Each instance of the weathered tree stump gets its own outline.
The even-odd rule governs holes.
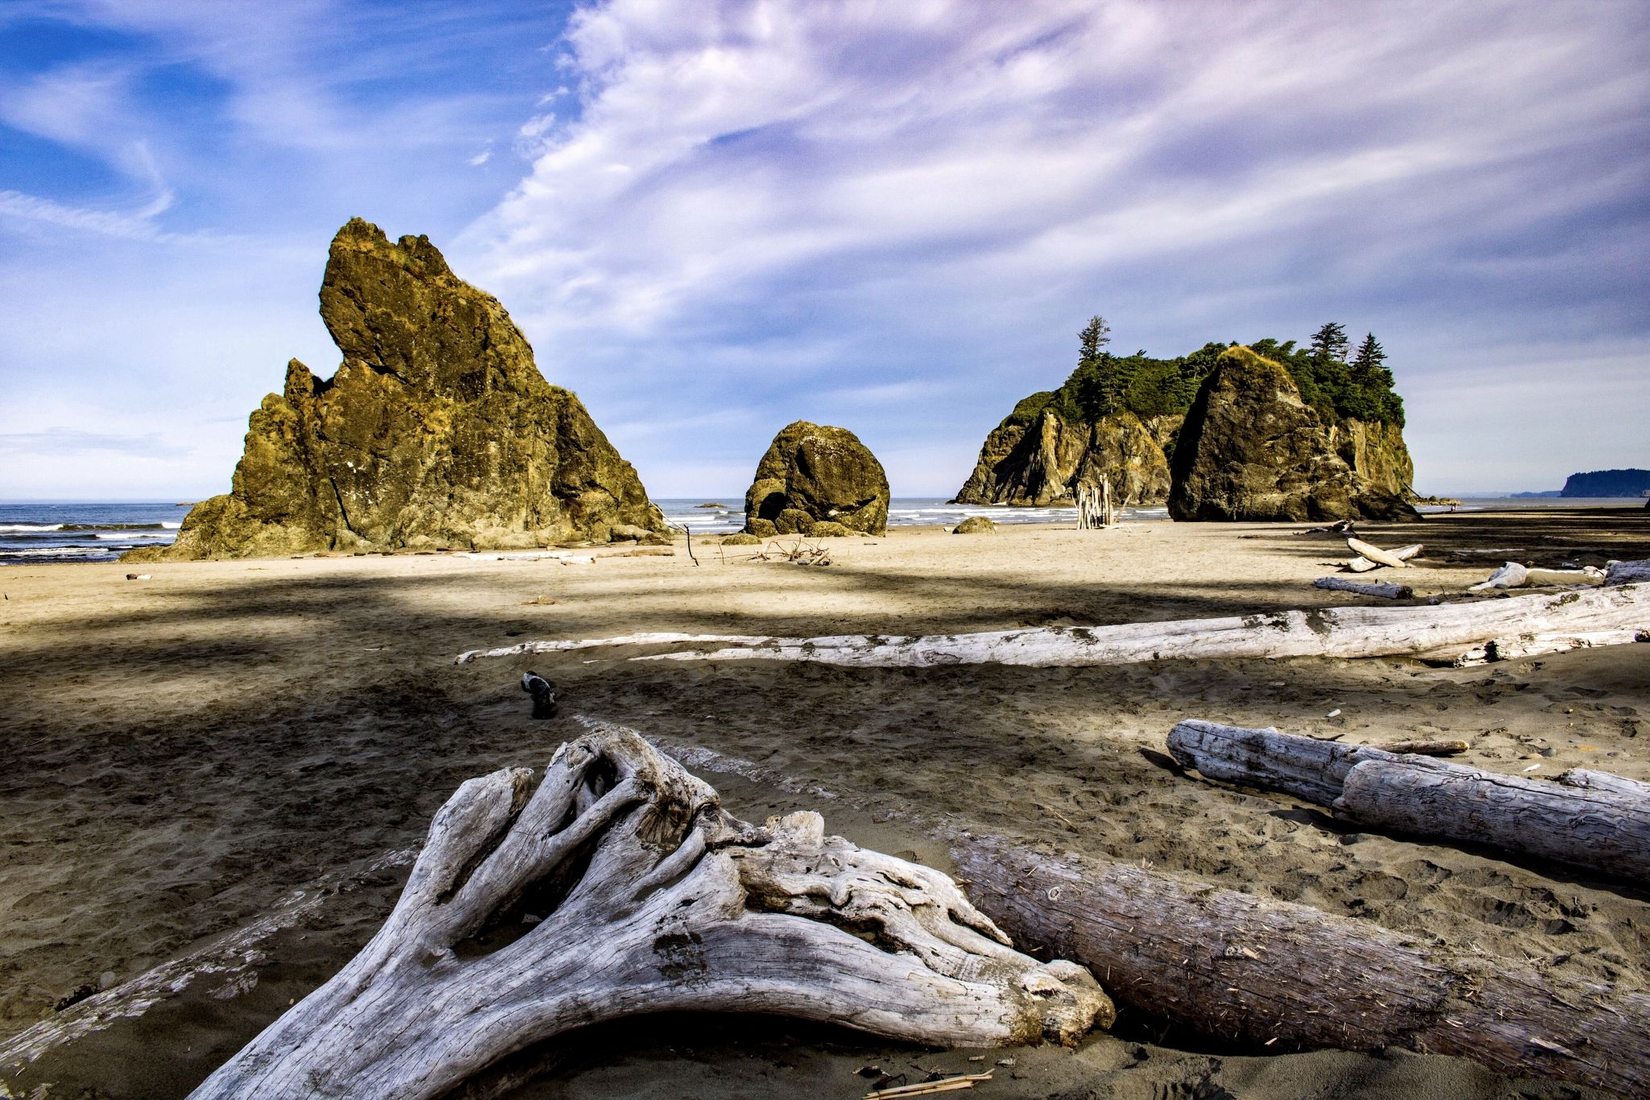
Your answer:
[[[715,791],[626,729],[596,725],[590,734],[560,747],[535,791],[528,769],[507,769],[466,782],[438,813],[401,898],[380,932],[341,972],[278,1020],[195,1090],[195,1097],[430,1097],[442,1094],[500,1059],[569,1029],[629,1014],[687,1010],[780,1013],[932,1045],[1001,1045],[1049,1039],[1068,1042],[1113,1018],[1111,1004],[1087,970],[1066,961],[1043,964],[1018,953],[945,875],[826,836],[820,816],[804,811],[755,827],[722,811]]]
[[[1642,785],[1601,773],[1585,773],[1578,783],[1537,780],[1486,771],[1418,755],[1399,755],[1368,746],[1350,746],[1261,729],[1250,729],[1188,719],[1178,724],[1168,737],[1169,751],[1179,763],[1212,779],[1280,790],[1331,808],[1338,816],[1361,824],[1412,835],[1481,844],[1551,860],[1640,883],[1650,882],[1650,798],[1633,790]]]

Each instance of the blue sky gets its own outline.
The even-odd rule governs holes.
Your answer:
[[[544,374],[579,394],[655,496],[740,494],[773,433],[798,417],[850,427],[883,459],[896,495],[947,495],[964,481],[984,436],[1024,394],[1058,385],[1074,364],[1078,329],[1093,312],[1111,321],[1115,349],[1175,356],[1211,340],[1305,339],[1327,319],[1382,340],[1409,410],[1408,435],[1423,492],[1552,488],[1572,471],[1650,463],[1650,4],[1609,0],[1305,3],[613,0],[609,3],[10,0],[0,9],[0,498],[189,499],[226,490],[249,414],[295,356],[326,376],[338,366],[315,303],[329,237],[352,214],[437,242],[459,275],[499,296],[533,343]]]

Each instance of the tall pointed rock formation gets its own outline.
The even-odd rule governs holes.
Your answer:
[[[284,392],[269,395],[253,413],[230,493],[201,502],[186,517],[175,544],[153,555],[173,559],[265,556],[328,550],[497,549],[607,539],[611,528],[625,524],[663,532],[665,525],[631,465],[620,457],[573,393],[547,383],[534,363],[531,347],[496,299],[456,277],[428,238],[406,236],[393,244],[377,226],[356,218],[334,236],[320,294],[321,316],[344,358],[331,380],[319,380],[297,359],[288,364]]]

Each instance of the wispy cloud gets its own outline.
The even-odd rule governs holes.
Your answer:
[[[1604,300],[1642,299],[1650,263],[1581,271],[1533,242],[1561,231],[1582,255],[1642,226],[1650,157],[1628,136],[1650,116],[1646,12],[1622,3],[1563,9],[1526,5],[1266,5],[1123,3],[717,4],[668,9],[642,0],[617,0],[581,11],[571,23],[566,71],[584,106],[577,118],[527,126],[545,139],[532,171],[463,241],[460,251],[525,320],[550,365],[605,401],[628,407],[657,386],[655,370],[624,365],[723,362],[725,349],[759,331],[771,355],[765,371],[825,408],[840,388],[939,376],[975,385],[971,427],[989,426],[1017,396],[1061,379],[1080,319],[1097,310],[1111,316],[1120,342],[1172,355],[1212,339],[1303,336],[1328,317],[1381,332],[1404,378],[1431,341],[1475,326],[1482,339],[1565,330],[1581,338]],[[910,401],[888,398],[884,411],[861,409],[867,431],[892,446],[911,425]],[[781,351],[784,333],[803,345],[834,331],[839,356],[812,375]],[[678,404],[729,400],[730,389],[705,370]],[[1647,328],[1642,302],[1617,309],[1618,323]],[[1528,285],[1548,294],[1543,317],[1522,307]]]
[[[1650,403],[1650,147],[1650,8],[1630,0],[1567,5],[1094,0],[819,2],[610,0],[579,6],[356,0],[134,4],[116,0],[17,0],[0,10],[0,33],[34,24],[85,31],[87,45],[37,57],[0,55],[0,126],[59,155],[0,168],[0,323],[9,334],[0,430],[24,430],[3,408],[73,390],[75,415],[45,421],[115,434],[127,411],[201,406],[181,429],[227,468],[240,441],[236,416],[276,385],[287,354],[332,366],[312,302],[328,235],[351,213],[437,240],[461,275],[497,294],[527,331],[551,380],[574,387],[655,493],[736,492],[774,431],[792,418],[840,419],[883,455],[898,492],[946,493],[962,482],[981,437],[1022,395],[1062,379],[1087,315],[1107,314],[1118,346],[1174,355],[1211,339],[1302,338],[1325,319],[1379,334],[1409,401],[1422,487],[1450,488],[1526,429],[1511,397],[1465,426],[1449,417],[1487,364],[1522,364],[1504,391],[1553,409],[1551,447],[1520,453],[1526,483],[1562,477],[1567,438],[1631,449],[1623,435],[1584,424],[1581,407],[1527,396],[1542,363],[1587,362],[1623,409]]]

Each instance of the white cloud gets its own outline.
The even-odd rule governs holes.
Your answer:
[[[1119,347],[1175,355],[1214,338],[1304,337],[1327,318],[1379,335],[1398,369],[1424,485],[1528,432],[1516,400],[1495,400],[1463,425],[1448,418],[1482,360],[1559,363],[1558,346],[1621,386],[1622,370],[1650,367],[1650,261],[1641,249],[1650,179],[1650,10],[1631,2],[1478,5],[916,0],[897,3],[620,0],[580,8],[558,43],[551,14],[511,5],[54,1],[22,8],[126,35],[136,44],[106,60],[62,65],[0,88],[0,121],[105,163],[121,181],[100,194],[12,181],[0,197],[7,356],[30,368],[53,364],[74,403],[50,423],[142,436],[118,411],[198,401],[200,454],[234,453],[245,414],[295,353],[324,374],[334,363],[313,309],[326,235],[351,213],[437,240],[459,274],[499,296],[531,337],[547,377],[575,389],[654,492],[738,491],[772,432],[792,418],[840,419],[882,454],[899,492],[948,493],[966,476],[979,441],[1019,397],[1062,380],[1083,318],[1105,312]],[[1545,485],[1573,466],[1643,464],[1643,457],[1570,459],[1631,444],[1621,431],[1589,431],[1582,404],[1555,390]],[[183,120],[144,91],[174,71],[208,86]],[[8,379],[0,414],[16,399],[47,400],[49,387]],[[1517,391],[1539,406],[1540,370],[1526,367]],[[524,74],[506,96],[487,79],[514,66]]]
[[[724,4],[684,6],[620,0],[582,11],[571,26],[568,72],[584,104],[581,116],[524,128],[545,143],[528,177],[458,244],[464,269],[511,305],[552,373],[570,377],[597,405],[635,409],[667,399],[687,414],[736,393],[780,419],[796,410],[842,409],[870,434],[919,433],[914,449],[949,454],[960,423],[994,424],[1016,397],[1061,380],[1082,318],[1098,309],[1112,318],[1119,344],[1174,355],[1214,338],[1304,337],[1327,316],[1379,331],[1388,348],[1415,350],[1463,335],[1483,342],[1585,325],[1622,277],[1644,283],[1646,261],[1572,280],[1529,249],[1568,220],[1583,251],[1619,236],[1619,204],[1643,193],[1648,160],[1624,130],[1650,114],[1642,15],[1626,5],[1595,5],[1592,20],[1536,6],[1263,5],[1122,3]],[[950,426],[911,413],[929,399],[896,388],[919,377],[955,383]],[[810,347],[828,332],[834,359],[806,368],[785,353],[784,333]],[[1552,285],[1546,318],[1522,308],[1529,283]],[[755,339],[766,362],[739,366],[727,349]],[[660,391],[658,373],[693,370],[690,390]],[[643,475],[668,452],[638,439]],[[882,387],[883,401],[844,402],[842,392]],[[720,444],[684,426],[684,446]],[[1425,369],[1447,375],[1463,363],[1433,359]],[[925,479],[961,482],[968,465]],[[1648,325],[1643,306],[1631,311],[1641,341]]]

